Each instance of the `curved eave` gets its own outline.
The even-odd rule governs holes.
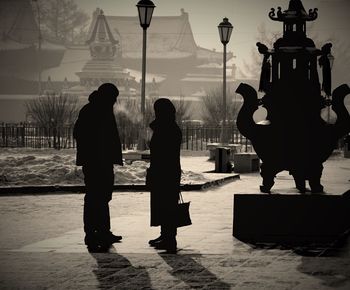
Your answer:
[[[317,19],[317,16],[313,17],[307,16],[303,17],[297,16],[291,16],[275,17],[271,17],[270,15],[270,19],[274,21],[283,22],[288,22],[286,23],[292,22],[290,23],[300,22],[309,21],[313,21]]]
[[[274,21],[285,22],[295,22],[314,21],[318,16],[318,10],[317,8],[311,9],[309,9],[309,13],[307,14],[303,7],[300,11],[291,10],[287,10],[283,12],[282,12],[280,7],[278,7],[278,12],[276,13],[274,8],[271,8],[271,10],[268,15],[270,19]]]
[[[194,57],[193,53],[177,51],[173,50],[175,51],[163,52],[147,52],[147,59],[185,59],[187,58]],[[123,53],[123,58],[136,59],[142,59],[142,56],[141,52],[125,52],[127,53]]]
[[[310,54],[319,55],[321,54],[321,50],[316,48],[296,46],[297,47],[279,47],[276,51],[276,49],[267,50],[270,55],[282,53],[305,53],[305,52]]]

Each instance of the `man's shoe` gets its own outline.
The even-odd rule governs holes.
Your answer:
[[[88,234],[90,235],[86,235],[84,239],[85,245],[86,245],[89,252],[94,253],[99,253],[108,252],[109,249],[111,245],[110,243],[98,238],[97,236],[93,234]]]
[[[98,232],[94,232],[92,233],[86,234],[84,240],[85,245],[98,245],[100,239],[98,238],[97,233]]]
[[[271,194],[269,193],[271,193],[270,188],[267,187],[263,185],[261,185],[260,188],[260,192],[265,193]]]
[[[87,248],[90,253],[105,253],[109,251],[110,245],[104,244],[105,245],[101,244],[102,245],[94,244],[91,244],[87,245]]]
[[[304,187],[295,187],[298,189],[299,193],[304,194],[306,193],[307,189]]]
[[[122,240],[122,236],[117,236],[112,233],[113,232],[101,233],[96,231],[92,233],[86,234],[84,239],[85,245],[93,247],[100,245],[103,245],[103,247],[109,246],[113,244],[114,243],[119,242]]]
[[[121,241],[122,240],[122,236],[119,236],[115,235],[111,232],[110,231],[107,235],[107,237],[105,238],[107,242],[110,242],[110,244],[116,243]]]
[[[320,194],[324,193],[324,187],[321,185],[317,186],[315,186],[311,187],[311,193],[316,194]]]
[[[163,238],[161,235],[155,239],[149,240],[149,242],[148,242],[150,246],[154,246],[159,242],[163,240]]]
[[[162,240],[154,244],[155,249],[159,249],[166,250],[168,254],[169,253],[173,254],[176,253],[177,249],[177,243],[175,238],[173,239]]]

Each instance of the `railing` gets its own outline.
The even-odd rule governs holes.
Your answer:
[[[58,149],[65,148],[75,148],[75,141],[73,138],[73,128],[68,126],[67,127],[51,128],[45,128],[30,124],[23,123],[17,124],[4,124],[4,123],[0,125],[0,147],[21,147],[44,148],[54,148]]]
[[[54,148],[59,149],[76,147],[76,143],[73,137],[73,127],[69,126],[57,128],[44,128],[36,125],[24,123],[12,124],[0,123],[0,147],[18,147],[41,148]],[[207,145],[213,143],[220,143],[221,126],[181,126],[182,134],[182,144],[181,148],[184,150],[193,150],[198,151],[207,150]],[[119,133],[123,149],[135,149],[138,142],[139,128],[136,124],[128,127],[119,128]],[[238,130],[235,126],[226,126],[226,133],[228,137],[229,143],[241,145],[243,151],[251,151],[251,142],[240,134]],[[151,131],[147,131],[147,139],[151,138]]]
[[[221,126],[197,126],[191,127],[187,126],[182,128],[182,149],[187,150],[193,150],[197,151],[208,150],[207,145],[214,143],[220,143],[221,130]],[[252,149],[250,141],[240,134],[236,126],[228,126],[224,129],[226,130],[226,135],[228,138],[228,143],[241,145],[242,150],[247,151],[251,151]]]

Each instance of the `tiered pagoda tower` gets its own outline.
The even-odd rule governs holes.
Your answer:
[[[119,37],[115,39],[110,29],[103,11],[99,9],[95,12],[98,13],[94,27],[87,42],[89,46],[91,58],[84,66],[81,72],[76,73],[80,79],[80,86],[72,88],[69,91],[76,94],[83,95],[87,95],[97,88],[102,84],[107,82],[115,84],[118,88],[121,96],[126,97],[131,95],[135,95],[138,84],[130,74],[123,69],[121,61],[121,38]],[[119,36],[118,30],[115,35]]]

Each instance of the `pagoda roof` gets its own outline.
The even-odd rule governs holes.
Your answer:
[[[286,22],[311,21],[312,21],[316,19],[318,15],[317,13],[318,9],[317,8],[311,9],[310,8],[308,13],[307,13],[303,5],[301,0],[290,0],[288,9],[282,12],[282,8],[280,7],[277,8],[277,16],[274,8],[271,8],[271,10],[269,13],[270,20],[271,19],[275,21]]]
[[[12,0],[10,1],[0,1],[0,38],[2,42],[7,40],[12,41],[12,48],[15,41],[16,42],[19,43],[17,48],[23,47],[23,45],[30,45],[38,41],[38,27],[33,14],[32,7],[29,0]]]
[[[32,7],[29,0],[12,0],[10,1],[0,1],[0,51],[15,50],[20,50],[32,47],[37,47],[38,43],[39,32],[37,23],[33,13]],[[41,45],[41,50],[65,50],[64,46],[42,38]]]
[[[64,54],[63,58],[59,67],[56,67],[45,70],[42,73],[42,78],[44,82],[50,77],[53,82],[58,81],[63,81],[66,77],[69,82],[79,82],[79,78],[76,72],[81,72],[83,68],[87,63],[91,62],[90,57],[90,52],[84,48],[78,49],[67,49]],[[151,83],[154,78],[157,83],[165,80],[165,76],[157,74],[147,73],[146,76],[146,82]],[[123,70],[138,81],[141,79],[141,72],[136,70],[128,69]],[[34,78],[38,77],[35,74]]]
[[[94,41],[98,40],[99,41],[108,41],[112,44],[115,44],[119,41],[116,41],[110,29],[107,21],[105,16],[103,12],[104,11],[100,9],[97,16],[94,17],[94,25],[92,30],[90,30],[89,37],[86,43],[89,44]]]
[[[152,83],[154,80],[156,83],[160,83],[163,82],[166,78],[166,76],[164,75],[159,74],[147,73],[145,79],[146,83]],[[130,74],[130,76],[134,77],[137,82],[141,82],[142,74],[142,72],[137,70],[127,69],[125,69],[126,72]]]
[[[147,58],[183,58],[195,55],[195,57],[200,50],[203,54],[203,49],[199,49],[194,39],[188,15],[182,8],[180,16],[153,16],[150,27],[147,30]],[[105,15],[106,21],[114,39],[120,43],[123,57],[130,58],[141,58],[142,38],[142,29],[139,23],[139,18],[136,16],[115,16]],[[90,40],[96,30],[98,15],[100,15],[100,11],[98,8],[94,13],[92,22],[90,26],[88,39]],[[212,54],[221,56],[221,53],[211,52]]]
[[[196,54],[197,58],[202,59],[209,60],[209,62],[211,62],[222,63],[223,59],[222,54],[222,52],[218,52],[215,50],[209,50],[209,49],[198,46],[197,47],[197,52]],[[233,58],[233,53],[229,51],[226,56],[227,58],[227,60],[229,60]]]
[[[80,49],[67,49],[65,52],[61,62],[59,66],[42,71],[42,79],[45,80],[49,77],[54,81],[63,81],[66,77],[69,81],[78,82],[79,78],[75,73],[81,71],[84,66],[90,59],[90,53],[87,49],[84,48]]]

